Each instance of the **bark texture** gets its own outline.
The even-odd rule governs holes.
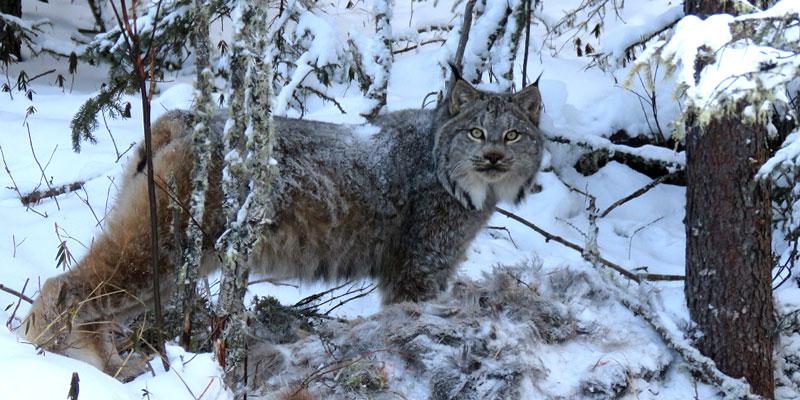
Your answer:
[[[739,103],[736,113],[720,117],[705,127],[687,129],[686,281],[685,292],[691,317],[703,334],[698,343],[701,352],[713,359],[721,371],[736,378],[743,377],[751,384],[754,393],[770,398],[774,398],[773,359],[773,333],[775,326],[771,285],[771,214],[769,188],[766,183],[756,181],[753,176],[768,157],[766,129],[762,125],[744,123],[740,116],[744,105]],[[717,13],[737,13],[734,1],[688,0],[684,4],[684,12],[702,17]],[[756,2],[756,6],[765,6],[764,2]]]
[[[11,55],[18,61],[21,56],[21,42],[19,33],[0,19],[0,61],[8,62],[12,61]],[[22,17],[22,11],[21,0],[0,0],[0,13],[6,14],[17,17]]]
[[[763,126],[743,124],[736,114],[713,121],[705,129],[692,128],[687,135],[686,281],[685,292],[691,317],[703,334],[698,343],[700,351],[714,360],[721,371],[735,378],[745,377],[755,393],[772,399],[774,388],[773,376],[772,335],[775,327],[771,283],[771,222],[769,188],[766,183],[754,181],[754,175],[767,158],[766,131]]]

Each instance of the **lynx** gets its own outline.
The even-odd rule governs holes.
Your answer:
[[[376,280],[386,303],[429,299],[442,290],[499,201],[518,203],[524,199],[538,171],[543,151],[543,138],[538,128],[541,101],[538,88],[534,84],[513,95],[479,91],[463,80],[457,80],[446,103],[434,110],[409,110],[387,113],[369,125],[342,125],[275,117],[276,132],[274,154],[280,173],[273,184],[271,198],[275,214],[267,228],[265,243],[253,251],[251,263],[255,270],[279,278],[338,280],[367,277]],[[112,215],[86,256],[68,272],[46,281],[28,316],[27,337],[38,346],[88,362],[110,374],[126,380],[139,372],[131,359],[123,360],[111,333],[152,304],[152,294],[149,261],[149,226],[144,153],[141,148],[129,165]],[[175,262],[169,255],[177,245],[169,230],[173,223],[169,206],[171,197],[187,208],[193,159],[190,140],[192,117],[188,112],[171,111],[154,123],[154,169],[158,186],[157,199],[162,255],[159,265],[164,298],[173,291]],[[207,255],[214,255],[213,243],[225,227],[220,191],[221,172],[218,159],[209,180],[205,216],[201,223]],[[171,176],[177,184],[176,194],[164,189]],[[211,125],[220,135],[224,121],[220,117]],[[185,212],[179,222],[182,230],[190,221]],[[208,257],[205,267],[214,267],[214,257]]]

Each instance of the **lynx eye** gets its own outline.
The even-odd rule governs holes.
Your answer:
[[[479,128],[475,127],[477,128],[471,128],[469,131],[469,135],[471,139],[475,140],[480,141],[484,139],[484,133],[483,129]]]
[[[520,139],[520,135],[518,131],[512,129],[512,130],[507,131],[504,136],[505,141],[510,143],[516,141]]]

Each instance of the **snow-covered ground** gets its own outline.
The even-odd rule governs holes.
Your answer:
[[[73,89],[63,90],[52,84],[55,73],[34,81],[32,101],[19,92],[0,93],[0,143],[8,173],[0,170],[0,284],[20,290],[33,298],[42,281],[61,272],[55,260],[59,244],[63,241],[78,261],[102,229],[102,220],[113,205],[121,171],[129,153],[116,157],[141,139],[140,101],[132,95],[132,119],[110,119],[97,130],[98,144],[84,144],[80,154],[72,152],[69,122],[82,103],[97,91],[105,75],[104,69],[80,65]],[[12,328],[0,327],[0,397],[37,399],[65,397],[73,370],[81,376],[80,399],[226,399],[230,395],[221,386],[220,372],[210,354],[189,355],[174,344],[167,348],[174,369],[166,373],[154,362],[155,376],[146,375],[124,385],[85,363],[48,353],[40,353],[22,338],[21,320],[30,306],[7,293],[0,291],[0,319]],[[635,95],[617,85],[626,78],[626,68],[608,72],[586,68],[589,58],[577,58],[568,45],[557,58],[547,50],[532,55],[527,76],[543,73],[540,84],[544,105],[541,127],[546,133],[598,142],[619,130],[649,135],[648,118]],[[599,221],[599,248],[604,257],[630,270],[645,267],[647,272],[681,275],[684,267],[684,187],[663,184],[620,207]],[[538,182],[543,188],[518,207],[506,206],[509,210],[574,243],[582,244],[588,224],[586,198],[565,186],[564,182],[595,195],[600,211],[652,180],[614,161],[587,178],[572,169],[576,157],[565,145],[549,144],[549,170],[540,174]],[[541,364],[552,373],[549,393],[563,393],[559,388],[589,370],[627,358],[651,358],[654,363],[670,354],[673,366],[653,385],[629,391],[625,398],[658,399],[716,399],[715,390],[694,380],[675,355],[651,332],[646,339],[657,344],[639,355],[589,344],[565,346],[541,355]],[[529,259],[539,259],[545,271],[592,268],[577,253],[497,213],[471,246],[460,273],[476,279],[496,265],[513,265]],[[438,63],[441,50],[436,43],[396,57],[388,88],[389,110],[418,107],[427,93],[441,86]],[[607,45],[602,34],[594,47],[618,51],[620,37],[625,37],[623,19],[644,33],[647,19],[675,14],[673,0],[627,2],[621,18],[606,17]],[[48,3],[23,1],[25,15],[50,18],[57,33],[92,24],[84,3],[54,0]],[[341,88],[339,100],[349,114],[343,115],[332,105],[313,101],[305,118],[354,123],[363,122],[358,112],[365,99],[354,89]],[[171,109],[191,107],[191,73],[161,85],[161,94],[153,100],[154,118]],[[613,322],[617,330],[611,332],[610,342],[632,332],[650,332],[647,324],[622,307],[604,308],[610,315],[588,313],[580,317],[602,324]],[[678,327],[687,326],[688,318],[681,282],[655,284],[663,313]],[[328,285],[291,282],[300,286],[253,285],[250,294],[271,295],[290,303],[323,289]],[[21,205],[15,187],[23,194],[78,181],[86,183],[80,190],[26,208]],[[32,76],[53,67],[66,77],[66,62],[41,57],[12,67],[8,75],[13,82],[20,68]],[[375,293],[336,310],[335,314],[348,318],[371,315],[380,309],[379,296]],[[669,82],[658,81],[659,117],[663,124],[672,120],[678,111]],[[794,309],[800,304],[800,294],[795,284],[786,284],[776,292],[780,309]],[[542,20],[553,21],[578,1],[546,2]],[[448,7],[414,10],[416,19],[451,20]],[[542,26],[533,28],[532,53],[542,47]],[[400,5],[394,19],[405,21],[411,17]],[[681,163],[683,155],[671,153],[666,155]],[[55,10],[71,10],[67,16]],[[630,90],[643,91],[635,83]]]

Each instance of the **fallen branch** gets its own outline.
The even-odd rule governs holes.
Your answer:
[[[653,296],[645,291],[641,291],[646,298],[644,303],[637,300],[615,282],[610,284],[601,274],[601,279],[607,288],[616,293],[621,304],[646,321],[659,335],[666,344],[683,358],[690,370],[698,374],[706,381],[712,384],[725,393],[725,398],[738,399],[760,399],[762,397],[752,394],[749,384],[740,379],[735,379],[721,372],[716,366],[713,360],[701,354],[699,350],[691,346],[685,339],[675,337],[665,325],[658,313],[654,311]]]
[[[613,143],[609,139],[596,137],[598,143],[592,144],[589,140],[569,138],[555,135],[546,137],[549,141],[587,149],[589,153],[583,156],[577,161],[575,166],[578,171],[585,175],[593,174],[609,161],[615,161],[627,165],[637,171],[653,178],[665,175],[671,175],[663,182],[675,184],[685,185],[685,162],[675,156],[672,150],[662,147],[651,145],[646,145],[639,147],[632,147]],[[642,155],[645,150],[652,150],[664,153],[658,158],[653,158]]]
[[[21,195],[20,200],[24,206],[29,206],[34,204],[38,204],[41,200],[48,198],[53,198],[60,195],[76,191],[82,189],[85,182],[79,181],[74,182],[51,188],[45,191],[35,190],[25,195]]]
[[[657,274],[643,273],[635,273],[628,270],[617,264],[606,259],[601,256],[597,256],[597,261],[619,273],[629,279],[639,283],[643,281],[681,281],[685,279],[684,276],[678,275]],[[507,217],[515,220],[532,229],[541,235],[545,237],[546,242],[553,240],[582,254],[586,251],[580,246],[569,241],[559,236],[549,233],[531,222],[508,211],[496,206],[496,211]]]

